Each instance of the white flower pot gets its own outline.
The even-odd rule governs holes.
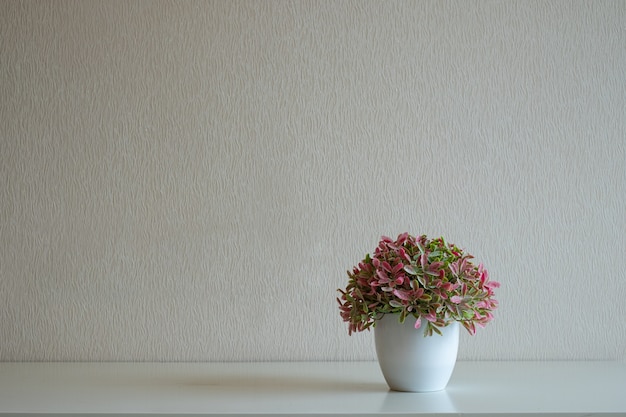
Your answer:
[[[445,389],[452,374],[456,362],[459,342],[459,323],[455,321],[441,329],[443,335],[424,336],[424,318],[420,329],[414,329],[415,319],[411,316],[407,317],[404,323],[400,324],[398,320],[398,315],[389,314],[383,316],[376,324],[374,329],[376,349],[379,364],[384,377],[391,389],[396,391],[423,392],[439,391]]]

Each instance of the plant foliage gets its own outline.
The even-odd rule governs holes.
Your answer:
[[[424,335],[441,334],[440,328],[446,326],[453,321],[459,321],[473,336],[477,327],[483,327],[494,318],[492,312],[499,304],[494,298],[494,289],[501,285],[497,282],[489,280],[488,273],[482,264],[476,265],[472,262],[473,256],[453,244],[448,244],[443,237],[430,240],[424,235],[416,237],[403,233],[396,240],[383,236],[371,257],[369,253],[352,271],[348,271],[349,281],[345,290],[337,289],[342,295],[337,299],[342,319],[349,324],[349,334],[369,329],[385,314],[398,314],[400,323],[410,316],[415,318],[415,329],[424,326]]]

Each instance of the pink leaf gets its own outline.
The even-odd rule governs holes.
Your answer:
[[[485,286],[486,287],[491,289],[498,288],[500,287],[500,283],[496,281],[490,281],[486,283]]]
[[[424,254],[423,253],[420,257],[420,261],[422,268],[426,268],[427,264],[428,264],[427,260],[427,256]]]
[[[376,273],[380,281],[380,282],[385,283],[389,282],[389,279],[387,275],[384,271],[380,270],[377,270]]]
[[[480,275],[480,281],[481,285],[483,285],[487,283],[489,279],[487,270],[480,268],[479,267]]]
[[[409,263],[411,262],[411,260],[407,253],[406,253],[405,249],[401,247],[398,252],[400,257],[405,261]]]
[[[402,300],[409,300],[409,295],[404,291],[396,289],[394,289],[393,292],[393,294]]]
[[[425,319],[431,322],[435,322],[437,320],[435,310],[433,309],[431,309],[428,314],[424,316]]]
[[[418,317],[415,323],[414,327],[415,329],[419,329],[421,326],[421,317]]]
[[[402,263],[398,263],[398,264],[394,266],[391,272],[395,275],[396,274],[402,270],[403,270],[404,265]]]

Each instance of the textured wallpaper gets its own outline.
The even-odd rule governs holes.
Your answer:
[[[338,313],[335,290],[347,283],[346,271],[374,249],[381,235],[416,234],[441,235],[472,253],[502,285],[495,321],[473,337],[462,333],[459,359],[626,359],[626,25],[626,1],[142,1],[11,1],[0,1],[0,360],[113,361],[354,360],[375,358],[372,332],[350,336]]]

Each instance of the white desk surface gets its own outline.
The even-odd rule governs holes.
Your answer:
[[[626,416],[626,362],[458,362],[447,390],[433,393],[403,393],[389,391],[376,362],[288,362],[236,363],[16,363],[0,362],[0,416],[38,416],[61,415],[118,416],[254,416],[283,415],[332,416],[350,415],[371,416],[481,416],[485,415],[532,416]]]

